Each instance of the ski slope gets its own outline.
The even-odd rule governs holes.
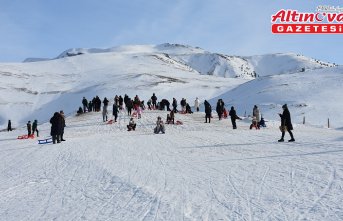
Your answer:
[[[145,111],[141,119],[137,119],[137,130],[132,132],[125,131],[129,119],[125,113],[120,113],[118,123],[108,125],[102,122],[101,113],[90,113],[77,117],[71,116],[66,119],[65,142],[53,145],[38,145],[36,140],[16,140],[16,136],[27,133],[22,128],[9,133],[2,131],[0,141],[0,220],[103,220],[232,220],[343,220],[342,194],[343,180],[342,146],[343,131],[294,125],[295,143],[277,143],[280,136],[278,129],[279,122],[267,122],[268,127],[260,130],[249,130],[250,119],[239,121],[237,130],[232,130],[230,121],[213,118],[211,124],[204,124],[204,113],[197,113],[190,115],[176,114],[176,120],[182,120],[183,125],[166,125],[166,134],[155,135],[152,133],[157,116],[165,117],[167,113],[160,111]],[[39,125],[41,137],[49,136],[50,124]]]

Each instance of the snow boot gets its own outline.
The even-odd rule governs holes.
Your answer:
[[[293,138],[289,140],[287,141],[289,142],[294,142],[296,140]]]
[[[284,142],[284,139],[282,138],[277,141],[279,142]]]

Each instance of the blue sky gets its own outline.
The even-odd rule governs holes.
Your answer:
[[[282,8],[310,12],[314,12],[318,5],[330,5],[343,7],[343,0],[323,0],[319,1],[307,0],[175,0],[68,0],[0,0],[0,62],[19,62],[28,57],[40,57],[53,58],[69,48],[105,48],[127,44],[148,44],[177,43],[200,47],[211,52],[217,52],[232,55],[252,55],[281,52],[294,52],[326,61],[343,64],[343,35],[272,35],[270,16]]]

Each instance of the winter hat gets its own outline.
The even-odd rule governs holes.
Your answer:
[[[282,108],[287,109],[287,104],[284,104],[282,107]]]

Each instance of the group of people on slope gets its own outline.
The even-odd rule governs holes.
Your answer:
[[[205,123],[209,123],[211,122],[212,114],[212,107],[208,101],[206,100],[204,101],[205,111]],[[219,99],[217,103],[216,110],[219,120],[221,120],[224,114],[225,110],[225,105],[222,99]],[[233,106],[232,106],[228,115],[230,116],[231,121],[233,128],[233,129],[237,129],[236,120],[238,119],[242,119],[237,115],[236,111]]]

